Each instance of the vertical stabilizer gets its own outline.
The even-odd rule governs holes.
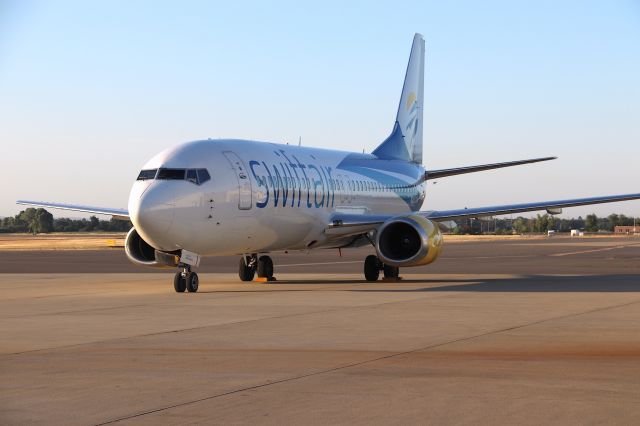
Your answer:
[[[395,123],[391,135],[372,152],[380,158],[402,160],[422,164],[423,126],[423,106],[425,49],[424,40],[421,34],[415,34],[406,73]]]

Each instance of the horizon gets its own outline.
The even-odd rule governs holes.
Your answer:
[[[331,2],[307,7],[289,1],[266,5],[191,3],[183,5],[150,2],[90,4],[77,1],[49,2],[5,2],[0,7],[0,128],[5,153],[0,171],[5,187],[0,204],[0,217],[13,216],[25,208],[14,203],[18,198],[110,207],[126,207],[130,187],[143,163],[162,149],[190,140],[224,136],[287,143],[301,142],[306,146],[371,152],[391,131],[413,34],[419,31],[426,40],[424,131],[424,165],[428,170],[557,155],[560,159],[544,163],[441,179],[427,186],[425,211],[637,192],[640,127],[636,122],[640,103],[640,5],[631,1],[512,4],[508,2],[441,4],[434,2],[410,2],[400,9],[392,3],[367,7]],[[616,214],[640,218],[640,201],[567,208],[559,218]],[[67,212],[51,209],[53,217],[66,217]],[[514,216],[535,217],[536,212]]]

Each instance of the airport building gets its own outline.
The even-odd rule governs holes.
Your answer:
[[[640,225],[636,226],[615,226],[614,229],[614,233],[617,234],[636,234],[640,233]]]

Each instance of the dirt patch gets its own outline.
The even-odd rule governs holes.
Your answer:
[[[0,250],[66,250],[90,250],[120,248],[124,247],[124,240],[126,235],[123,233],[75,233],[71,234],[63,233],[55,233],[51,234],[40,234],[36,235],[20,234],[0,234]]]

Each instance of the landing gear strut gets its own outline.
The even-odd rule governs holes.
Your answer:
[[[189,265],[181,264],[179,266],[182,270],[177,272],[174,277],[174,287],[175,291],[180,293],[185,292],[186,289],[189,292],[197,292],[199,287],[199,279],[196,273],[191,271],[191,267]]]
[[[381,271],[383,271],[384,279],[399,280],[399,269],[400,268],[384,264],[379,260],[377,256],[373,255],[370,255],[366,257],[364,264],[364,273],[366,281],[377,281],[379,277]]]

